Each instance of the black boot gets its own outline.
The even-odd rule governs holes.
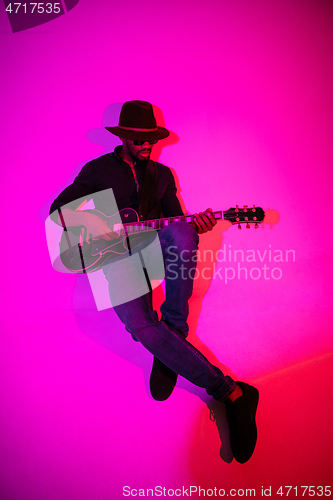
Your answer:
[[[158,401],[163,401],[169,398],[176,384],[178,375],[174,372],[168,367],[155,357],[154,358],[153,365],[151,374],[150,379],[150,388],[151,394],[154,399]]]
[[[230,432],[230,444],[235,460],[241,463],[247,462],[251,457],[255,449],[257,438],[257,429],[255,419],[259,396],[259,393],[257,389],[243,382],[236,381],[237,385],[242,389],[243,395],[238,398],[233,402],[229,399],[225,400],[226,411]]]

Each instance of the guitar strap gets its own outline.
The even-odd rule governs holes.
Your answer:
[[[157,167],[154,161],[150,160],[147,165],[142,179],[141,180],[138,193],[139,203],[139,212],[140,220],[145,220],[150,210],[155,206],[156,202],[157,185],[158,179]]]

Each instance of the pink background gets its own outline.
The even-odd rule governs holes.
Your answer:
[[[13,35],[4,8],[0,8],[1,66],[2,217],[1,340],[1,498],[8,500],[122,499],[124,486],[135,488],[198,486],[205,488],[251,488],[272,487],[272,498],[279,486],[330,486],[332,477],[332,256],[331,206],[332,202],[332,82],[333,2],[326,0],[221,0],[99,1],[81,0],[73,10],[51,22]],[[121,104],[128,99],[148,100],[157,106],[158,122],[173,131],[173,143],[155,152],[160,161],[175,170],[182,202],[190,213],[211,207],[215,210],[253,203],[276,212],[279,220],[256,230],[219,225],[212,233],[201,237],[201,249],[239,249],[266,252],[266,261],[240,263],[249,271],[268,265],[270,279],[236,277],[226,283],[218,274],[214,280],[197,279],[190,305],[190,340],[224,371],[258,386],[261,395],[258,413],[259,438],[254,457],[244,466],[231,460],[225,419],[220,427],[223,442],[221,450],[218,430],[210,418],[206,393],[181,379],[170,400],[158,404],[149,395],[150,354],[131,340],[111,309],[97,311],[87,277],[56,273],[52,268],[46,245],[44,224],[50,203],[86,161],[114,148],[118,141],[102,129],[106,125],[116,125]],[[295,251],[295,262],[268,262],[268,250]],[[225,267],[237,269],[237,262],[217,262],[215,268],[224,277]],[[270,277],[273,266],[282,270],[280,280]],[[162,288],[157,289],[156,306],[162,299]],[[199,270],[210,266],[210,262],[200,263]]]

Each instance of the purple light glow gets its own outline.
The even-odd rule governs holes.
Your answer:
[[[325,387],[332,375],[332,232],[329,225],[332,196],[332,89],[333,3],[325,0],[286,1],[194,1],[92,2],[81,0],[74,9],[51,22],[13,34],[4,7],[0,13],[0,35],[2,39],[1,118],[3,198],[2,219],[19,237],[14,245],[3,238],[1,367],[2,381],[1,442],[3,458],[0,471],[2,497],[6,500],[122,499],[124,485],[136,488],[198,486],[232,488],[256,488],[258,497],[263,486],[331,484],[332,404]],[[121,103],[133,99],[149,100],[160,109],[158,121],[174,133],[165,147],[156,148],[155,157],[175,170],[181,200],[189,212],[255,204],[278,213],[279,222],[241,231],[219,224],[213,232],[201,237],[200,250],[213,250],[213,261],[199,262],[199,274],[190,306],[190,340],[227,373],[255,382],[260,391],[258,448],[248,465],[230,464],[226,442],[221,452],[216,426],[210,421],[204,393],[182,379],[168,402],[158,404],[150,398],[148,383],[152,359],[142,346],[134,343],[111,309],[98,312],[86,277],[56,273],[50,264],[43,226],[51,202],[85,162],[114,148],[118,141],[102,131],[105,125],[116,126]],[[225,246],[228,260],[219,262],[215,255]],[[156,305],[163,300],[161,287],[157,288]]]

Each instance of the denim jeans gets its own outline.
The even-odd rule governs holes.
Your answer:
[[[195,259],[199,239],[196,231],[188,222],[175,222],[160,230],[156,239],[158,245],[152,245],[144,259],[138,255],[137,262],[141,259],[141,263],[137,266],[128,265],[129,261],[126,257],[115,265],[111,262],[104,265],[104,272],[109,282],[109,287],[111,303],[115,301],[117,286],[129,286],[133,277],[129,274],[141,272],[141,276],[138,280],[142,286],[142,294],[134,299],[121,304],[117,299],[113,309],[135,340],[139,340],[150,352],[171,369],[196,385],[205,388],[208,394],[221,401],[225,400],[235,387],[235,382],[228,376],[224,376],[219,368],[211,364],[204,355],[186,340],[188,329],[187,321],[188,315],[188,300],[192,294],[194,277],[196,264]],[[163,279],[163,276],[154,276],[154,272],[160,271],[160,266],[156,264],[156,254],[157,247],[164,261],[166,298],[161,307],[162,318],[159,322],[157,314],[152,308],[152,297],[150,292],[144,293],[147,289],[146,277]],[[142,272],[142,261],[148,271]]]

